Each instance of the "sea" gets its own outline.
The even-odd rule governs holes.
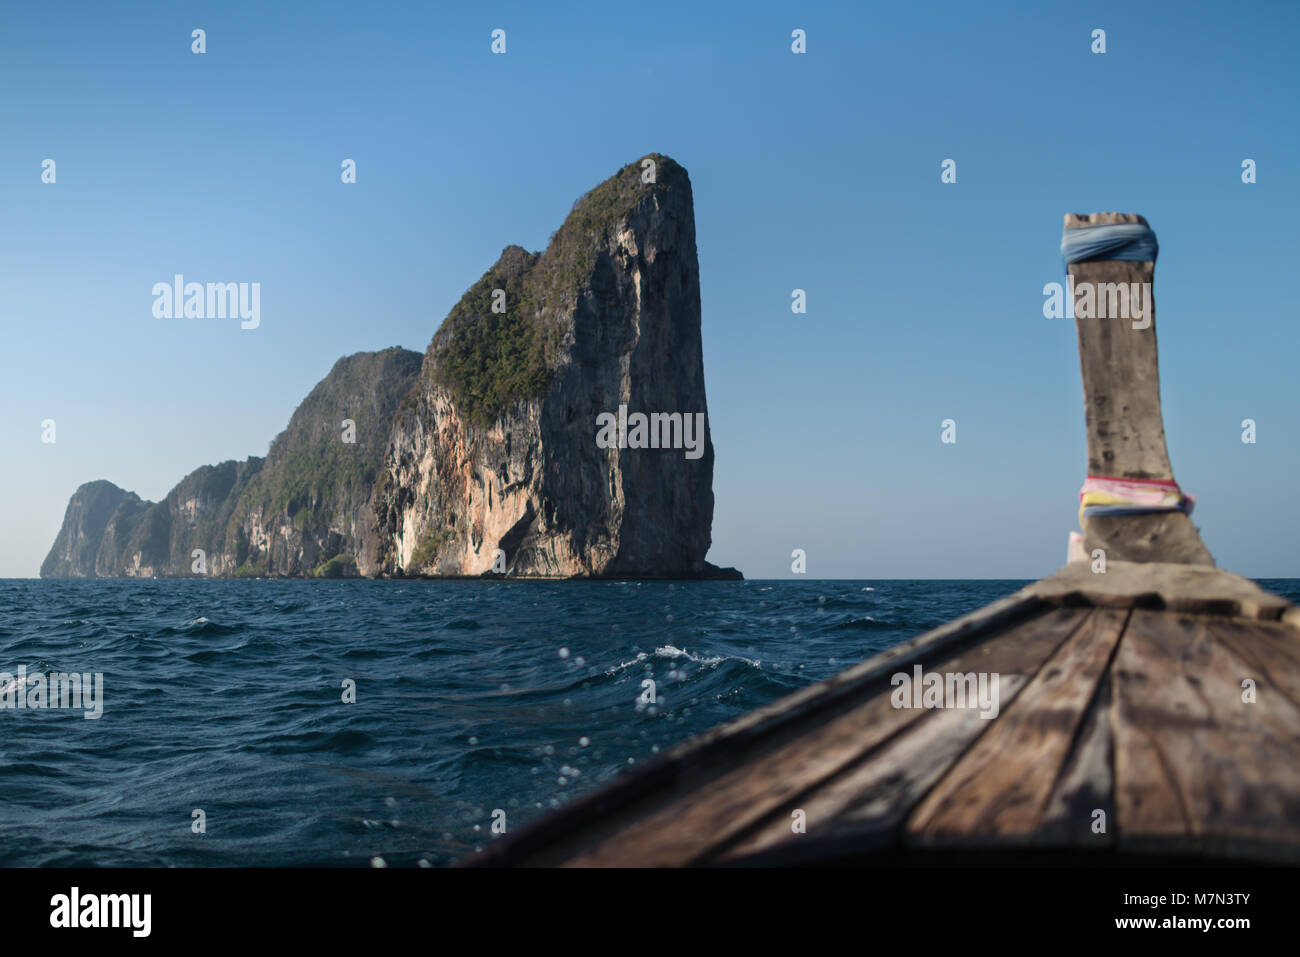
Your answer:
[[[448,866],[479,851],[503,826],[507,833],[679,743],[1026,585],[1010,580],[638,582],[183,580],[0,580],[0,866]],[[49,673],[85,675],[85,700],[49,708],[59,694],[31,695]],[[1300,602],[1300,580],[1260,580],[1264,587]]]

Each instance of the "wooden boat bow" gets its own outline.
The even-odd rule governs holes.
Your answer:
[[[667,866],[897,862],[948,851],[980,859],[1069,852],[1096,859],[1300,861],[1300,611],[1246,579],[1216,568],[1187,513],[1089,516],[1084,523],[1085,549],[1105,551],[1104,572],[1093,561],[1073,562],[1050,577],[685,743],[469,857],[469,865]],[[1161,414],[1153,297],[1146,328],[1112,318],[1076,318],[1084,391],[1089,474],[1135,479],[1173,480]],[[997,676],[997,717],[983,717],[975,707],[899,707],[898,675]],[[1069,264],[1074,283],[1154,283],[1154,261],[1095,260]],[[1067,215],[1066,228],[1146,221],[1132,214]]]

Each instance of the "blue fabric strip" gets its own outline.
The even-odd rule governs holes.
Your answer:
[[[1185,500],[1181,505],[1166,507],[1118,505],[1104,505],[1086,506],[1081,510],[1084,517],[1100,515],[1132,515],[1151,514],[1176,511],[1181,511],[1188,515],[1192,514],[1194,503],[1190,500]]]
[[[1071,263],[1095,260],[1156,261],[1158,251],[1158,244],[1154,232],[1147,226],[1136,223],[1120,223],[1116,224],[1085,226],[1065,229],[1061,241],[1061,251],[1063,262],[1066,267]]]

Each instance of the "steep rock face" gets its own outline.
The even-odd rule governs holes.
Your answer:
[[[96,573],[96,562],[106,531],[120,508],[137,513],[146,504],[134,493],[125,491],[109,481],[99,480],[84,484],[75,491],[68,504],[60,531],[40,570],[41,578],[62,577],[94,577]]]
[[[245,462],[227,461],[214,466],[203,466],[186,476],[161,502],[150,504],[140,512],[119,509],[111,534],[106,534],[96,561],[96,576],[101,577],[164,577],[205,574],[218,576],[232,570],[223,549],[227,525],[240,492],[261,468],[263,459],[251,458]]]
[[[704,560],[711,541],[713,453],[704,387],[699,278],[691,186],[686,171],[669,158],[652,154],[653,182],[646,182],[644,161],[629,165],[582,198],[540,256],[511,246],[451,312],[426,351],[419,380],[398,409],[374,496],[375,540],[364,549],[365,573],[463,575],[491,573],[499,550],[508,575],[554,577],[700,577],[720,572]],[[702,414],[698,449],[688,458],[686,448],[599,447],[597,437],[602,413],[617,415],[621,405],[632,413]]]
[[[362,353],[341,359],[296,410],[288,426],[272,444],[264,466],[241,495],[224,549],[239,574],[288,576],[319,574],[343,577],[357,575],[359,552],[374,519],[368,506],[396,407],[413,384],[421,366],[420,354],[395,347],[378,353]]]
[[[705,562],[711,536],[713,452],[703,378],[700,293],[691,185],[685,170],[668,157],[653,154],[629,165],[579,199],[543,253],[511,246],[448,314],[423,356],[400,348],[342,358],[298,408],[265,457],[202,467],[189,475],[160,502],[152,504],[105,481],[82,486],[70,501],[63,527],[41,570],[43,577],[238,575],[278,576],[507,575],[529,577],[741,577]]]
[[[396,347],[377,353],[362,353],[341,359],[296,410],[287,428],[272,443],[267,457],[203,466],[188,475],[158,503],[148,503],[104,480],[80,486],[68,505],[62,529],[41,569],[42,577],[143,577],[259,575],[355,575],[363,528],[374,524],[368,505],[396,406],[414,382],[421,365],[420,354]]]

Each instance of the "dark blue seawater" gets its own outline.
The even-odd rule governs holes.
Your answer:
[[[657,752],[1017,589],[1020,581],[769,581],[678,583],[287,581],[0,581],[0,671],[103,673],[103,717],[88,721],[83,710],[0,710],[3,798],[0,802],[0,865],[226,866],[247,865],[447,865],[489,840],[493,810],[503,809],[509,830],[605,781]],[[1300,601],[1300,581],[1270,581],[1264,586]],[[657,705],[639,703],[645,678],[656,681]],[[194,808],[206,814],[206,834],[191,832]],[[342,702],[344,679],[356,682],[356,703]]]

